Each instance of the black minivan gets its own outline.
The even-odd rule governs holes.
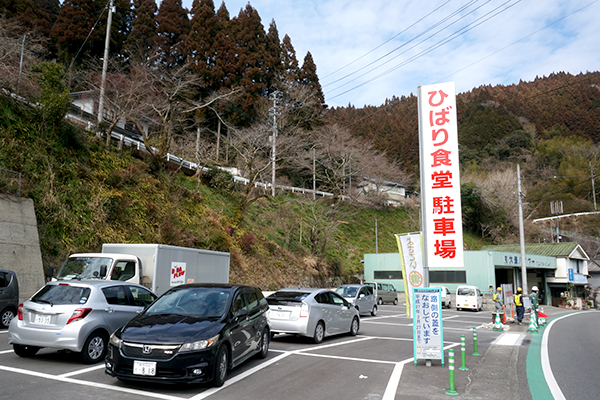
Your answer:
[[[268,304],[259,288],[249,286],[225,284],[184,284],[171,289],[160,297],[139,315],[135,317],[111,336],[105,363],[105,373],[122,380],[170,383],[191,383],[212,381],[215,386],[222,386],[229,370],[255,355],[263,359],[267,356],[270,338],[267,316]]]
[[[13,271],[4,270],[0,270],[0,328],[8,328],[9,323],[16,314],[19,303],[19,294],[18,283],[16,275]]]

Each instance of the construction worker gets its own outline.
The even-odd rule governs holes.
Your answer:
[[[517,291],[517,292],[514,297],[514,302],[516,307],[517,319],[518,325],[521,325],[524,317],[525,308],[524,307],[522,297],[522,288],[518,286]]]
[[[495,304],[495,307],[496,313],[503,313],[503,307],[504,305],[502,297],[502,291],[501,287],[497,287],[496,292],[493,296],[493,300]]]
[[[530,296],[531,308],[531,318],[534,318],[535,323],[537,328],[538,324],[538,316],[537,312],[539,304],[537,296],[538,292],[538,288],[537,286],[533,286],[532,288],[532,292]]]

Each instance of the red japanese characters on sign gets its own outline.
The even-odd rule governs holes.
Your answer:
[[[456,114],[456,105],[454,83],[445,83],[437,85],[419,87],[419,126],[420,148],[421,182],[423,217],[424,249],[428,265],[433,267],[444,266],[463,266],[462,219],[460,204],[460,180],[458,160],[458,140]]]

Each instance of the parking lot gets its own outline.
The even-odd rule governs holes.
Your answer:
[[[109,391],[112,399],[135,399],[148,398],[181,400],[253,398],[262,399],[276,398],[297,399],[377,399],[446,397],[445,392],[448,388],[448,368],[442,368],[439,361],[434,360],[430,368],[421,360],[416,367],[413,360],[412,320],[406,317],[405,306],[381,305],[377,317],[367,316],[362,317],[358,336],[343,335],[327,338],[317,346],[308,339],[279,334],[272,340],[268,356],[265,360],[253,359],[232,370],[223,387],[213,388],[208,385],[193,385],[171,386],[128,383],[119,381],[104,374],[104,363],[91,366],[80,364],[75,354],[42,349],[34,358],[19,358],[7,343],[7,331],[0,331],[0,399],[22,400],[36,398],[74,398],[83,399],[105,397]],[[476,363],[479,359],[472,356],[472,328],[490,322],[490,313],[449,310],[443,309],[444,345],[446,349],[454,348],[458,367],[460,362],[460,338],[464,334],[468,344],[467,365]],[[487,329],[478,329],[479,353],[483,353],[493,340],[501,334]],[[457,374],[457,388],[468,380],[467,374]]]

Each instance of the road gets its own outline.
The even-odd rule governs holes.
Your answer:
[[[594,400],[599,398],[598,390],[600,379],[600,334],[600,313],[596,311],[590,311],[565,315],[554,320],[546,329],[546,340],[542,342],[542,359],[545,347],[547,351],[546,375],[552,374],[545,377],[547,381],[552,382],[552,378],[556,381],[559,391],[553,393],[556,400],[562,399],[571,400]]]

